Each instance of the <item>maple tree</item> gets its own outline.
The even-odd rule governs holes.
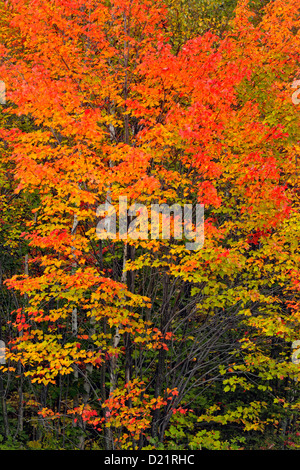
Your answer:
[[[178,2],[68,0],[11,0],[1,4],[1,78],[7,85],[8,104],[2,109],[1,179],[14,177],[13,194],[21,200],[28,222],[15,225],[12,213],[7,210],[7,193],[0,199],[9,227],[9,244],[21,236],[26,269],[4,275],[7,294],[24,298],[11,311],[7,332],[6,364],[0,368],[4,377],[15,375],[19,383],[19,411],[35,414],[46,430],[55,435],[64,419],[73,430],[77,446],[83,450],[88,429],[101,449],[145,449],[163,445],[172,448],[234,448],[243,446],[243,438],[230,435],[230,422],[238,425],[242,433],[285,427],[291,414],[297,425],[299,366],[291,361],[291,343],[299,339],[299,109],[291,102],[291,85],[299,66],[299,11],[296,0],[274,0],[256,14],[246,0],[240,1],[226,29],[221,19],[219,32],[209,27],[182,34],[187,17],[178,18]],[[97,226],[102,217],[96,209],[107,201],[116,207],[120,196],[128,198],[128,204],[205,204],[205,244],[199,251],[187,251],[184,239],[98,239]],[[23,407],[25,383],[33,389]],[[225,407],[221,403],[227,395],[238,397]],[[221,440],[222,429],[227,426],[228,438]],[[17,207],[19,220],[23,209]]]

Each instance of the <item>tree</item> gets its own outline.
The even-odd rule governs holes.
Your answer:
[[[22,376],[36,392],[29,406],[37,406],[39,419],[52,434],[59,433],[59,422],[70,420],[78,448],[85,448],[85,437],[90,431],[103,449],[143,448],[165,442],[167,446],[230,447],[237,436],[223,443],[198,423],[237,424],[243,432],[260,430],[286,419],[285,410],[264,417],[265,404],[289,400],[278,380],[286,380],[293,389],[290,412],[297,408],[294,377],[299,371],[290,359],[290,343],[298,338],[299,204],[297,163],[298,141],[297,108],[292,104],[290,85],[299,61],[299,38],[296,0],[271,2],[256,23],[246,1],[240,2],[224,35],[207,32],[183,41],[181,33],[173,40],[168,29],[168,10],[163,2],[129,0],[74,2],[59,0],[29,2],[11,0],[2,7],[7,12],[1,28],[3,61],[0,70],[7,87],[10,104],[4,114],[30,118],[31,128],[3,129],[0,134],[11,150],[12,171],[18,184],[16,194],[37,194],[37,204],[23,234],[29,245],[28,272],[7,279],[6,286],[27,298],[12,314],[14,331],[7,353],[8,364],[1,369],[7,374],[22,364]],[[146,205],[149,214],[151,204],[205,204],[205,243],[201,250],[187,250],[185,239],[146,239],[99,239],[96,230],[102,215],[98,208],[107,202],[119,212],[119,197]],[[247,402],[240,405],[239,400],[223,414],[206,393],[238,393],[239,388],[246,391]],[[192,429],[194,434],[184,439],[184,427]]]

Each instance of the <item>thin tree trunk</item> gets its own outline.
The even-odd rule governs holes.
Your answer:
[[[8,417],[7,405],[6,396],[6,392],[4,389],[3,378],[0,372],[0,387],[1,405],[1,409],[3,421],[4,435],[5,438],[8,438],[10,434],[10,431]]]
[[[78,332],[78,313],[77,306],[73,307],[71,320],[72,324],[72,335],[77,338]],[[73,223],[71,234],[75,236],[78,224],[77,214],[74,214]],[[78,388],[78,370],[76,364],[74,364],[74,384],[75,388]],[[79,395],[77,392],[73,400],[73,407],[75,408],[79,406]],[[72,274],[75,274],[76,270],[76,258],[74,254],[73,255],[74,260],[72,267]],[[72,425],[74,428],[78,426],[78,424],[81,420],[77,421],[77,419],[73,417]],[[78,445],[81,450],[83,444],[82,440],[84,439],[83,436],[80,436]],[[72,251],[74,251],[74,247],[72,245]],[[82,428],[82,421],[81,426]]]

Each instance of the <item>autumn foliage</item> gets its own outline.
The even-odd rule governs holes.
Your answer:
[[[0,44],[1,54],[0,77],[7,87],[7,103],[1,110],[1,160],[0,165],[1,249],[16,261],[1,268],[3,306],[1,312],[1,334],[6,343],[6,364],[1,366],[2,411],[9,400],[18,400],[17,434],[26,428],[32,446],[43,446],[44,430],[56,437],[59,448],[144,449],[152,448],[213,449],[300,445],[296,438],[299,427],[298,364],[291,360],[292,344],[300,338],[299,287],[299,108],[292,101],[292,83],[298,75],[300,54],[299,5],[297,0],[274,0],[258,11],[245,0],[239,2],[226,28],[209,28],[183,39],[175,27],[176,2],[145,0],[9,0],[1,3]],[[102,239],[97,238],[98,206],[108,201],[116,207],[120,196],[126,196],[129,204],[205,204],[205,244],[199,251],[186,250],[185,239]],[[66,425],[73,431],[68,445],[60,429]],[[5,395],[2,387],[13,379],[15,390]],[[11,426],[8,419],[3,421],[4,437],[9,438]],[[34,432],[27,423],[33,415],[37,419]]]

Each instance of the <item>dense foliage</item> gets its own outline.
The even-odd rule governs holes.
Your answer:
[[[0,2],[0,77],[6,87],[6,104],[1,105],[0,154],[0,338],[6,345],[5,362],[0,369],[0,449],[288,449],[300,447],[298,364],[296,342],[300,339],[299,226],[299,108],[292,98],[300,60],[299,0],[249,1],[167,0],[9,0]],[[104,215],[98,207],[108,202],[119,214],[119,197],[149,207],[153,204],[204,205],[204,244],[201,249],[187,249],[186,238],[165,238],[99,238],[97,231]],[[137,213],[128,215],[128,224],[132,222]]]

